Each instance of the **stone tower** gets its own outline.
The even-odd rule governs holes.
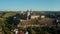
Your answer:
[[[27,12],[27,20],[31,19],[31,9],[30,12],[28,9]]]

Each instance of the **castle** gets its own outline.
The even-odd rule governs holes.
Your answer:
[[[20,13],[16,14],[16,18],[22,20],[20,19],[27,20],[33,19],[37,19],[41,16],[37,15],[34,15],[32,11],[30,10],[31,11],[28,10],[26,11],[21,11]]]

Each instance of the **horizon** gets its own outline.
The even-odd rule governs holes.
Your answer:
[[[0,11],[24,11],[32,9],[30,10],[34,11],[60,11],[60,1],[59,3],[60,0],[0,0]]]

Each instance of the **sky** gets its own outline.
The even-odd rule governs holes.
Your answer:
[[[0,11],[23,11],[27,10],[40,11],[60,11],[60,0],[0,0]]]

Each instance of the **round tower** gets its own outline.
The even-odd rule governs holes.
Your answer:
[[[27,12],[27,20],[31,19],[31,9],[30,12],[28,9]]]

